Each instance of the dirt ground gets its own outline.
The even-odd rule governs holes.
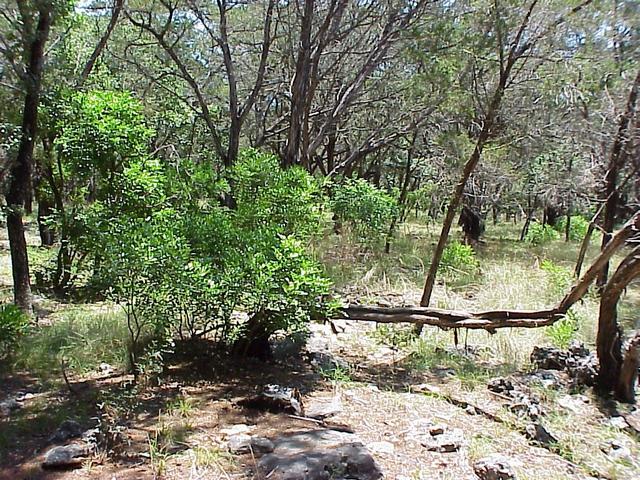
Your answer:
[[[504,407],[504,399],[479,386],[472,388],[463,385],[454,373],[437,368],[419,373],[405,368],[402,352],[374,343],[369,335],[372,326],[338,321],[338,336],[326,325],[314,325],[311,342],[349,363],[349,373],[322,375],[299,353],[268,363],[250,361],[239,363],[203,356],[189,365],[176,358],[159,385],[131,391],[130,378],[117,374],[72,380],[73,394],[67,389],[35,393],[16,416],[0,420],[0,429],[20,420],[23,424],[9,446],[0,468],[0,479],[175,479],[246,478],[254,475],[256,460],[249,455],[229,455],[221,429],[240,424],[255,426],[251,434],[272,438],[287,432],[316,427],[314,423],[284,414],[242,408],[241,402],[271,383],[299,389],[305,403],[317,398],[340,398],[343,410],[331,420],[349,426],[369,449],[388,479],[474,479],[472,463],[479,458],[496,452],[508,456],[520,479],[640,478],[638,438],[632,427],[624,429],[610,427],[611,408],[601,405],[588,391],[576,396],[560,390],[542,401],[553,432],[559,439],[558,448],[541,448],[526,437]],[[99,419],[117,418],[118,437],[109,451],[100,451],[71,471],[43,471],[40,466],[45,452],[51,445],[47,440],[56,427],[54,411],[72,412],[79,408],[90,410],[88,429]],[[416,424],[427,421],[463,431],[463,447],[452,453],[429,452],[412,436]],[[604,443],[614,437],[629,447],[632,459],[614,460],[604,452]],[[30,377],[3,378],[2,399],[20,391],[30,391]],[[99,410],[106,391],[118,398],[126,414]],[[640,426],[639,413],[627,412],[628,422]],[[152,444],[161,435],[172,438],[161,448]]]

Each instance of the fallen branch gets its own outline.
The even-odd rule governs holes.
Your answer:
[[[563,318],[569,309],[584,296],[602,268],[610,259],[616,251],[624,245],[626,240],[640,232],[640,209],[611,239],[582,277],[556,306],[548,309],[535,311],[513,310],[499,310],[473,313],[465,311],[440,309],[427,307],[406,307],[388,308],[353,304],[341,309],[337,317],[351,320],[366,321],[381,323],[407,323],[432,325],[445,329],[455,328],[482,329],[491,333],[500,328],[536,328],[550,325]]]

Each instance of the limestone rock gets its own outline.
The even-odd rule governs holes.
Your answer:
[[[336,396],[330,399],[320,399],[318,398],[310,399],[305,406],[305,416],[316,419],[322,420],[341,413],[343,409],[341,400],[339,396]]]
[[[15,398],[10,398],[6,400],[1,402],[0,403],[0,417],[9,417],[13,411],[20,409],[22,406]]]
[[[341,479],[364,480],[377,480],[382,478],[382,474],[374,459],[355,435],[324,429],[304,431],[282,436],[274,440],[275,448],[273,452],[263,456],[258,463],[259,474],[272,480],[337,480]]]
[[[84,457],[89,453],[87,447],[82,445],[72,444],[73,445],[59,446],[50,449],[46,454],[42,464],[43,468],[67,468],[79,466],[82,462]]]
[[[525,428],[526,433],[527,437],[538,442],[543,445],[549,445],[557,443],[557,439],[540,423],[536,422],[528,425]]]
[[[231,453],[238,454],[252,453],[256,455],[260,455],[272,452],[275,448],[272,441],[264,437],[254,436],[250,436],[246,434],[238,434],[229,437],[228,442],[229,449]]]
[[[491,456],[482,458],[474,463],[473,468],[475,473],[480,480],[516,480],[516,475],[507,458],[501,455],[493,455]]]
[[[64,442],[70,439],[76,438],[80,437],[83,433],[83,427],[77,422],[73,420],[64,420],[60,425],[56,431],[49,437],[49,442],[53,443]]]
[[[427,448],[427,450],[443,453],[449,453],[458,451],[462,447],[464,440],[462,430],[458,429],[452,429],[454,430],[446,431],[442,434],[438,435],[423,443],[423,446]]]

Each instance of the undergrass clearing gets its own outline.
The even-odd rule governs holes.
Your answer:
[[[67,309],[58,313],[49,322],[22,339],[12,359],[14,368],[27,370],[44,379],[54,376],[58,376],[62,360],[70,371],[81,375],[94,370],[103,362],[115,368],[125,369],[127,361],[128,333],[123,313],[117,308],[109,305],[102,308],[81,307]]]
[[[455,269],[439,275],[431,303],[434,307],[475,311],[510,308],[515,309],[541,309],[554,304],[560,300],[573,282],[573,272],[580,244],[575,241],[565,242],[563,238],[535,246],[519,241],[521,224],[500,223],[489,226],[476,253],[479,269],[474,275],[467,272],[457,275]],[[388,255],[384,254],[382,249],[360,248],[348,234],[339,235],[328,234],[313,247],[339,291],[351,289],[359,294],[357,301],[374,304],[383,300],[387,303],[417,305],[421,296],[423,284],[439,232],[439,225],[429,225],[414,219],[401,227]],[[594,345],[598,313],[598,298],[591,292],[572,309],[569,321],[553,327],[530,329],[502,329],[492,336],[483,331],[470,331],[459,335],[470,345],[482,347],[493,362],[515,368],[527,366],[529,355],[534,346],[547,345],[565,346],[573,338]],[[637,283],[630,287],[620,306],[620,319],[623,326],[634,328],[638,320],[638,307],[640,303],[640,289]],[[452,333],[426,326],[423,335],[425,342],[430,345],[452,345]],[[584,270],[599,251],[600,234],[593,237],[586,255]],[[385,331],[392,343],[397,341],[404,327],[394,326]],[[460,241],[460,232],[452,232],[451,242]],[[437,358],[421,362],[427,364],[445,360]],[[622,258],[619,254],[612,262],[614,266]],[[411,347],[425,353],[416,343]]]

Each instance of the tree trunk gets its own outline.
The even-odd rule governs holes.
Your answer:
[[[23,79],[25,84],[26,93],[24,103],[21,138],[17,156],[10,168],[10,176],[8,189],[5,196],[7,205],[7,226],[11,255],[14,286],[14,298],[16,305],[29,314],[32,312],[32,299],[30,282],[28,257],[22,213],[31,185],[34,143],[37,132],[38,109],[40,97],[41,81],[45,53],[44,49],[52,21],[51,4],[46,4],[40,7],[38,20],[35,32],[24,32],[24,36],[29,39],[27,55],[28,61]]]
[[[626,353],[622,363],[619,379],[615,391],[615,396],[619,401],[629,403],[634,403],[635,399],[635,386],[638,379],[638,370],[640,367],[640,332],[636,332],[634,336],[629,340]]]
[[[619,201],[619,195],[617,187],[618,176],[624,165],[626,157],[626,146],[629,140],[628,130],[635,112],[636,104],[640,87],[640,69],[630,91],[625,112],[619,119],[618,131],[613,144],[610,156],[608,169],[605,178],[605,196],[606,200],[602,227],[603,231],[602,248],[604,248],[609,241],[615,224],[616,213]],[[597,280],[597,285],[602,288],[607,282],[609,266],[608,262],[603,268]]]
[[[300,37],[299,48],[296,63],[296,70],[291,89],[291,110],[288,137],[283,162],[284,166],[291,166],[299,163],[300,159],[305,107],[307,100],[307,92],[309,87],[311,64],[311,38],[314,9],[314,0],[305,0]]]
[[[640,274],[640,247],[636,247],[621,263],[616,271],[606,285],[601,296],[597,338],[597,351],[599,360],[598,389],[604,393],[615,391],[621,378],[622,360],[622,333],[617,321],[617,306],[621,295],[629,283]]]
[[[38,225],[41,243],[41,246],[53,246],[55,239],[54,230],[47,224],[54,212],[53,206],[46,197],[40,199],[38,203]]]

